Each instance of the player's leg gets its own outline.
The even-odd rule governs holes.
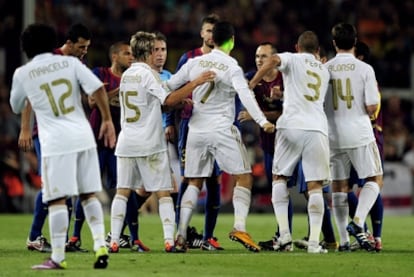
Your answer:
[[[326,249],[330,250],[334,250],[338,249],[338,244],[335,237],[335,234],[331,218],[331,213],[326,196],[326,195],[329,191],[329,187],[325,187],[323,191],[324,195],[324,212],[322,226],[323,241],[323,245],[322,246]]]
[[[135,191],[132,191],[128,200],[127,205],[126,217],[125,219],[128,224],[130,235],[131,250],[139,252],[145,252],[151,250],[146,246],[145,246],[139,238],[139,210],[148,198],[150,194],[146,194],[143,191],[144,196],[142,196]],[[122,233],[121,236],[122,239]]]
[[[178,151],[180,164],[181,176],[181,182],[179,186],[175,210],[176,217],[175,221],[178,227],[178,225],[180,218],[180,210],[181,206],[182,198],[188,186],[189,181],[185,176],[185,168],[186,152],[186,148],[188,132],[188,127],[189,119],[182,119],[179,124],[178,141]]]
[[[368,242],[364,229],[364,226],[367,215],[378,197],[382,184],[382,170],[381,161],[378,148],[375,142],[373,142],[365,146],[349,151],[349,155],[356,170],[360,178],[364,178],[366,181],[360,192],[358,205],[353,219],[347,227],[348,232],[355,237],[361,246],[368,251],[372,251],[376,249]]]
[[[382,242],[381,238],[382,232],[382,226],[384,210],[381,194],[379,194],[374,204],[371,209],[370,213],[372,225],[372,234],[374,238],[375,242],[375,250],[378,252],[382,250]]]
[[[85,216],[81,202],[82,201],[78,198],[77,197],[75,204],[76,205],[75,209],[75,213],[74,228],[73,233],[67,244],[66,251],[69,252],[77,252],[75,251],[84,252],[88,252],[88,250],[80,247],[81,245],[81,232],[83,224],[85,221]]]
[[[118,157],[117,160],[117,175],[118,177],[117,190],[112,202],[111,209],[111,238],[110,247],[109,251],[113,253],[119,252],[119,242],[121,233],[125,220],[128,199],[135,184],[141,183],[141,176],[139,175],[136,158]]]
[[[29,250],[36,250],[42,252],[51,252],[51,245],[47,240],[42,234],[42,229],[44,225],[46,218],[48,214],[48,207],[47,203],[43,203],[42,190],[40,190],[36,196],[34,210],[33,219],[26,245]],[[36,154],[38,166],[38,174],[41,175],[41,153],[40,144],[38,136],[34,136],[33,139],[33,143]]]
[[[213,176],[206,179],[207,196],[205,206],[205,220],[203,236],[204,241],[201,248],[205,250],[223,250],[217,240],[214,236],[214,232],[220,207],[220,203],[221,189],[219,181],[220,170],[215,162],[215,167]]]
[[[95,253],[95,257],[94,268],[99,269],[108,267],[108,250],[105,244],[105,236],[104,215],[102,206],[95,193],[102,191],[102,185],[97,150],[94,148],[79,153],[77,160],[77,174],[79,197],[85,217],[87,223],[91,232],[93,241],[93,249]]]
[[[48,203],[49,209],[49,230],[51,239],[52,253],[50,259],[43,264],[34,266],[33,269],[61,269],[66,268],[65,255],[65,245],[67,234],[67,230],[69,225],[68,210],[66,206],[66,198],[69,196],[74,195],[78,192],[77,183],[77,161],[78,153],[72,153],[58,156],[42,157],[42,171],[43,177],[50,181],[46,183],[43,183],[43,201]]]
[[[42,202],[42,192],[41,190],[37,193],[36,197],[34,210],[33,219],[26,245],[29,250],[36,250],[40,252],[51,252],[51,245],[47,240],[42,234],[42,229],[45,221],[48,214],[48,205]]]
[[[236,183],[233,190],[233,196],[232,200],[234,209],[234,220],[233,229],[229,234],[229,238],[240,243],[246,248],[251,251],[256,252],[260,251],[260,246],[255,243],[246,229],[246,222],[249,212],[251,201],[251,191],[253,183],[253,178],[251,174],[251,167],[249,162],[246,148],[242,141],[240,131],[233,125],[231,129],[219,131],[212,133],[210,138],[207,138],[212,146],[210,150],[221,169],[235,177]]]

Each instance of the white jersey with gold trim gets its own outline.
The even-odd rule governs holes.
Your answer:
[[[380,104],[380,99],[378,91],[378,86],[373,68],[365,62],[359,60],[352,53],[339,53],[324,65],[329,69],[331,81],[325,103],[325,110],[328,117],[330,146],[332,148],[344,149],[345,148],[353,148],[366,145],[375,140],[370,119],[366,111],[366,106]]]
[[[83,64],[77,58],[70,56],[54,55],[50,53],[45,53],[36,56],[29,62],[16,70],[13,79],[10,101],[13,111],[20,113],[25,106],[25,99],[29,100],[36,115],[39,132],[39,138],[43,157],[77,152],[96,147],[95,139],[81,103],[81,87],[86,94],[91,94],[104,84]]]

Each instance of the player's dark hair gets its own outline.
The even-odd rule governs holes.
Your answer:
[[[277,53],[277,49],[274,44],[268,41],[266,41],[261,43],[257,46],[270,46],[272,51],[272,52],[270,53],[275,54]]]
[[[22,33],[21,38],[22,48],[26,55],[30,59],[39,54],[53,52],[53,50],[57,44],[57,38],[56,31],[52,27],[45,24],[37,23],[28,26]]]
[[[215,25],[220,20],[219,15],[218,15],[214,13],[208,15],[202,19],[202,24],[203,26],[206,22],[207,23]]]
[[[109,57],[111,61],[112,59],[112,55],[119,52],[120,51],[122,46],[126,45],[129,46],[129,42],[127,41],[119,41],[117,42],[116,42],[110,46],[109,51]]]
[[[215,24],[213,28],[213,40],[216,45],[220,46],[234,36],[235,32],[234,28],[230,22],[224,21],[220,21]]]
[[[71,26],[66,35],[66,36],[65,40],[69,40],[74,43],[78,42],[79,38],[82,38],[86,40],[91,40],[91,33],[88,28],[84,25],[80,23],[78,23]]]
[[[363,56],[363,61],[367,62],[368,60],[369,62],[370,54],[370,50],[368,46],[368,45],[361,41],[357,41],[355,45],[355,55],[356,57],[361,56]]]
[[[337,23],[332,29],[332,36],[335,43],[338,48],[344,50],[350,50],[355,45],[356,41],[357,33],[355,28],[353,25],[346,23]]]
[[[162,33],[158,31],[157,31],[153,33],[155,34],[155,40],[160,40],[165,42],[166,44],[167,42],[167,37]]]

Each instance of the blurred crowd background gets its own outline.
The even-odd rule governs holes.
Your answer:
[[[168,40],[168,59],[166,68],[174,73],[179,56],[186,51],[201,45],[201,40],[199,35],[201,19],[212,12],[217,13],[220,17],[233,23],[236,28],[236,47],[232,55],[236,57],[243,68],[247,71],[255,67],[254,62],[255,49],[260,42],[269,41],[275,44],[279,52],[293,51],[298,35],[305,30],[314,30],[319,36],[321,45],[331,58],[334,54],[330,33],[331,27],[341,21],[352,23],[357,27],[359,38],[370,46],[372,54],[370,62],[374,67],[381,90],[385,91],[382,106],[384,114],[385,156],[387,161],[396,161],[407,164],[410,168],[414,168],[413,90],[411,64],[414,48],[414,1],[410,0],[306,0],[209,0],[203,1],[155,0],[29,0],[35,2],[34,17],[35,22],[48,23],[56,28],[63,44],[63,37],[70,25],[80,22],[89,27],[93,35],[87,58],[89,67],[110,65],[107,53],[109,46],[114,42],[120,40],[129,40],[130,36],[138,30],[160,31],[166,35]],[[24,25],[23,16],[24,0],[0,0],[0,212],[28,212],[32,206],[32,196],[40,187],[40,180],[36,173],[36,161],[34,153],[21,153],[17,147],[20,124],[19,116],[12,114],[8,102],[10,85],[13,72],[24,60],[20,50],[19,37]],[[260,148],[257,143],[257,134],[251,133],[244,136],[252,154],[252,163],[257,187],[263,182]]]

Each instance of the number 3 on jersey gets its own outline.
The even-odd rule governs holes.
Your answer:
[[[344,93],[343,84],[341,79],[332,79],[332,85],[333,97],[332,95],[334,111],[338,109],[338,103],[339,99],[346,102],[346,105],[348,109],[352,109],[352,99],[353,101],[354,97],[352,94],[351,85],[351,81],[348,77],[345,81],[345,95]]]
[[[139,96],[138,95],[138,91],[125,91],[127,92],[120,91],[121,99],[122,99],[121,103],[124,109],[124,115],[126,122],[131,123],[138,121],[140,117],[141,113],[139,107],[133,104],[129,101],[129,97]],[[127,108],[135,112],[135,115],[131,117],[125,117],[125,112]]]
[[[67,114],[75,110],[75,107],[73,106],[66,107],[64,102],[66,98],[70,97],[72,94],[72,85],[70,81],[66,79],[58,79],[51,82],[52,87],[56,87],[62,85],[67,87],[67,89],[58,99],[58,104],[56,103],[55,96],[53,95],[51,86],[47,83],[40,85],[40,89],[45,91],[52,109],[53,113],[56,117],[60,115],[60,113],[63,115]]]

